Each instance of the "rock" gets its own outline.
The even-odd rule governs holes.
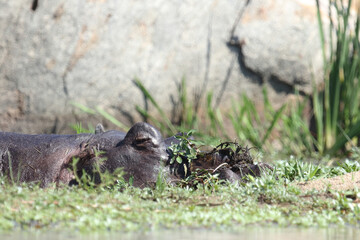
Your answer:
[[[322,79],[323,74],[317,74],[322,71],[322,60],[321,45],[319,37],[319,29],[317,23],[316,9],[313,4],[306,4],[306,1],[292,1],[280,0],[274,1],[261,0],[257,1],[250,1],[239,22],[232,37],[232,43],[241,49],[242,61],[245,68],[259,76],[262,82],[267,82],[277,90],[287,92],[295,86],[307,94],[311,93],[314,80],[318,82]]]
[[[45,132],[66,132],[68,125],[84,119],[70,103],[75,102],[91,107],[99,106],[118,117],[127,115],[134,121],[139,118],[134,112],[134,104],[145,106],[143,96],[132,80],[136,77],[140,79],[164,109],[170,113],[172,108],[171,100],[178,97],[177,87],[182,77],[187,78],[188,93],[203,96],[211,89],[214,93],[215,105],[227,109],[231,100],[246,92],[252,99],[259,99],[263,83],[267,85],[273,102],[283,103],[286,96],[297,86],[306,94],[311,91],[312,75],[317,82],[322,79],[322,62],[315,5],[314,1],[259,0],[255,1],[234,0],[220,1],[215,0],[181,1],[170,2],[165,0],[143,1],[89,0],[75,1],[35,0],[26,2],[18,0],[4,1],[0,2],[0,74],[0,131]]]

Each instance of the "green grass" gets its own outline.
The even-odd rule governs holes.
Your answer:
[[[149,231],[159,229],[173,229],[181,227],[192,228],[224,229],[233,230],[241,226],[258,225],[271,226],[275,224],[282,227],[293,226],[314,226],[325,227],[330,224],[339,225],[350,224],[357,225],[360,220],[360,209],[358,204],[353,203],[353,198],[360,198],[359,192],[336,193],[318,192],[303,193],[290,184],[295,180],[309,179],[340,174],[344,171],[360,169],[358,164],[349,168],[343,166],[331,167],[316,166],[311,164],[306,164],[295,159],[276,162],[276,174],[269,174],[257,179],[252,179],[246,184],[221,184],[212,182],[196,190],[167,185],[160,179],[155,188],[137,189],[121,182],[111,187],[103,185],[96,187],[86,187],[82,185],[75,187],[51,187],[42,189],[35,185],[27,184],[11,184],[2,179],[0,183],[0,230],[5,231],[17,229],[68,230],[77,230],[82,232],[97,231]]]

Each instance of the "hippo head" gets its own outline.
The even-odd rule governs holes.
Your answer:
[[[148,152],[157,153],[161,155],[160,157],[167,159],[167,155],[163,153],[165,153],[165,144],[160,132],[150,124],[142,122],[139,122],[134,125],[128,132],[125,137],[123,141],[118,144],[118,146],[125,145],[131,145],[134,149],[148,151]]]
[[[125,173],[125,179],[128,180],[133,177],[133,184],[140,187],[145,186],[149,183],[155,183],[160,170],[163,170],[163,167],[168,157],[163,139],[159,131],[149,124],[141,122],[135,124],[128,132],[123,140],[118,143],[116,147],[108,150],[104,156],[106,160],[102,164],[101,168],[110,172],[114,171],[118,168],[122,168]]]

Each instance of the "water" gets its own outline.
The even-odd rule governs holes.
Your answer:
[[[32,239],[41,240],[50,239],[55,240],[60,239],[69,240],[76,239],[93,240],[116,239],[156,240],[180,240],[185,239],[208,240],[229,240],[254,239],[279,240],[283,239],[300,240],[306,239],[307,240],[313,239],[320,240],[360,240],[360,228],[351,227],[337,228],[339,227],[329,228],[274,228],[253,227],[249,228],[245,228],[235,232],[222,232],[206,230],[165,230],[142,233],[123,233],[119,232],[95,233],[74,233],[55,231],[51,232],[31,231],[20,231],[8,233],[0,233],[0,240],[28,240]]]

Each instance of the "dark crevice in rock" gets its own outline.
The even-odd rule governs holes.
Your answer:
[[[51,130],[51,134],[55,134],[59,132],[58,129],[59,131],[58,127],[59,125],[59,121],[58,117],[56,117],[52,127]]]
[[[33,0],[31,7],[32,12],[33,11],[37,11],[36,10],[38,6],[38,0]]]
[[[200,102],[203,96],[206,91],[209,80],[209,75],[211,62],[212,46],[212,40],[211,42],[212,34],[212,17],[211,15],[208,24],[207,44],[206,58],[205,69],[205,73],[203,82],[201,88],[197,91],[199,92],[195,92],[195,112],[197,112],[200,106]]]
[[[67,75],[69,71],[69,68],[71,60],[70,61],[67,65],[65,70],[62,76],[63,91],[66,97],[70,96],[69,95],[67,84],[66,77],[67,79]]]
[[[267,81],[272,88],[278,93],[287,93],[292,92],[294,91],[294,87],[291,85],[281,80],[281,79],[274,75],[271,75],[268,79]]]
[[[261,74],[254,71],[250,68],[247,67],[244,60],[244,55],[242,49],[242,45],[246,44],[245,43],[241,41],[240,41],[238,36],[235,36],[235,31],[246,9],[251,1],[252,0],[247,0],[244,5],[240,10],[235,20],[232,28],[230,32],[230,36],[228,41],[227,44],[228,48],[238,56],[238,61],[240,69],[244,76],[250,79],[254,82],[260,85],[264,83],[263,78]]]
[[[281,79],[274,75],[271,75],[267,81],[272,88],[278,93],[294,93],[295,91],[295,87],[292,85],[281,80]],[[300,91],[298,91],[301,96],[306,96],[305,92],[298,90]]]
[[[227,72],[223,82],[222,85],[221,89],[218,96],[217,97],[215,105],[215,107],[216,109],[219,105],[221,101],[223,95],[225,91],[227,86],[233,70],[235,63],[237,58],[235,54],[234,55],[227,70]]]
[[[244,59],[244,56],[242,50],[241,44],[239,44],[233,45],[231,41],[227,44],[230,50],[238,54],[238,61],[240,69],[244,76],[248,78],[255,83],[259,85],[261,85],[265,82],[264,81],[262,74],[254,71],[254,70],[246,66]]]
[[[245,59],[245,55],[243,53],[243,47],[246,43],[241,36],[235,35],[235,30],[238,26],[240,22],[242,16],[251,0],[247,0],[243,8],[239,12],[238,16],[235,20],[233,27],[230,33],[230,37],[227,43],[227,45],[231,51],[238,53],[238,60],[240,69],[244,76],[248,78],[255,83],[261,85],[267,83],[278,93],[294,93],[297,85],[301,85],[300,81],[295,82],[295,85],[292,85],[284,81],[277,76],[273,74],[265,73],[257,71],[246,65]],[[303,91],[298,91],[300,95],[304,96],[307,94]]]
[[[228,43],[228,47],[233,51],[238,52],[238,60],[241,71],[244,75],[255,83],[262,85],[267,82],[277,93],[294,93],[297,85],[301,85],[299,80],[294,84],[296,85],[292,85],[284,81],[275,75],[271,74],[270,77],[268,74],[255,71],[251,68],[246,65],[245,61],[245,57],[242,50],[242,45],[246,44],[246,43],[238,40],[238,37],[233,37]],[[299,94],[303,96],[308,95],[304,91],[298,90]]]
[[[67,85],[66,78],[66,76],[64,76],[62,80],[63,80],[63,90],[65,95],[68,96],[69,96]]]
[[[251,0],[247,0],[244,5],[239,12],[235,20],[232,28],[230,34],[230,38],[227,44],[227,45],[232,52],[234,52],[234,56],[231,61],[224,79],[222,86],[216,99],[215,106],[216,107],[218,107],[221,101],[223,95],[225,91],[232,73],[236,58],[238,58],[241,70],[245,69],[240,61],[240,56],[242,56],[241,48],[240,51],[237,47],[237,44],[233,44],[238,42],[237,39],[234,39],[234,32],[240,21],[244,12]]]
[[[283,81],[278,77],[272,74],[271,76],[262,74],[264,73],[254,71],[254,70],[246,65],[245,60],[245,56],[243,55],[242,48],[242,43],[233,44],[233,43],[238,40],[232,40],[228,43],[228,47],[234,51],[238,52],[238,60],[241,71],[244,75],[244,76],[248,78],[255,83],[259,85],[264,85],[262,84],[267,83],[278,93],[286,93],[286,94],[295,92],[296,87],[288,83]],[[307,95],[304,91],[300,90],[298,90],[298,92],[301,96],[305,96]]]
[[[243,14],[244,14],[246,8],[249,4],[251,0],[247,0],[245,4],[240,10],[235,20],[230,33],[230,40],[232,40],[233,39],[236,28],[238,25],[241,19]]]
[[[246,36],[239,36],[239,33],[235,34],[235,30],[239,25],[242,17],[251,0],[247,0],[243,6],[240,10],[235,20],[232,28],[230,33],[230,37],[227,43],[228,47],[234,52],[238,52],[238,58],[239,66],[241,71],[244,75],[246,77],[255,83],[262,85],[265,83],[272,87],[275,92],[280,93],[285,93],[287,94],[295,92],[296,86],[300,86],[304,85],[303,81],[295,78],[294,84],[291,84],[275,75],[277,74],[275,73],[257,71],[250,67],[246,63],[246,57],[243,52],[243,47],[248,43],[244,40]],[[299,90],[298,93],[303,96],[307,95],[303,90]]]

